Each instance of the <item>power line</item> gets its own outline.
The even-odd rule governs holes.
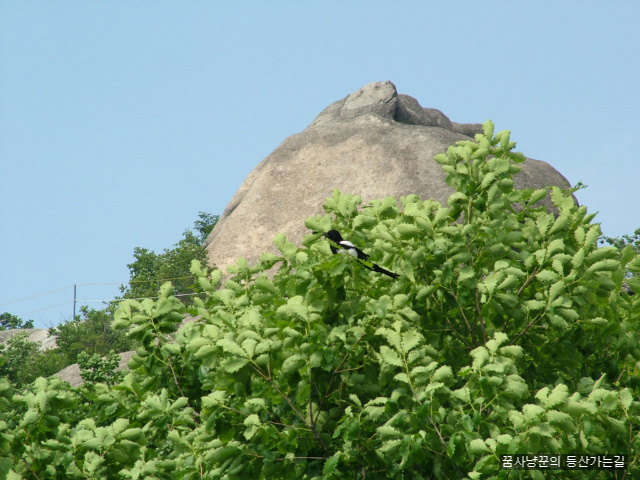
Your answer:
[[[96,302],[105,303],[119,303],[125,300],[136,300],[153,299],[157,299],[161,297],[157,296],[154,296],[152,297],[124,298],[118,299],[104,299],[76,300],[76,303],[80,303],[83,304],[91,302],[96,303]],[[70,300],[65,302],[64,302],[43,308],[36,310],[24,313],[18,315],[16,316],[21,317],[35,313],[53,308],[64,305],[74,302],[74,300]],[[177,294],[172,296],[179,297],[199,295],[203,293],[188,293],[186,294]]]
[[[177,277],[169,278],[165,278],[150,280],[136,280],[125,282],[120,282],[98,283],[89,283],[77,284],[77,286],[90,286],[113,285],[120,285],[136,283],[152,283],[168,281],[175,280],[180,280],[190,278],[196,278],[192,275],[190,276]]]
[[[191,278],[196,278],[193,276],[185,276],[181,277],[166,278],[151,280],[137,280],[126,282],[116,282],[94,283],[90,283],[74,284],[77,286],[94,286],[117,285],[122,285],[136,283],[156,283],[175,280],[181,280]],[[64,287],[47,292],[38,294],[20,299],[0,304],[0,307],[29,300],[35,298],[72,288],[75,285],[70,285],[65,287]],[[158,298],[156,297],[147,297],[150,298]]]
[[[34,310],[17,315],[19,317],[25,317],[32,314],[51,309],[71,303],[74,303],[74,312],[76,303],[86,304],[90,302],[113,303],[119,303],[128,298],[112,299],[86,300],[83,301],[76,298],[75,288],[79,286],[94,286],[117,285],[124,285],[124,282],[105,282],[103,283],[87,283],[71,285],[57,289],[4,303],[0,304],[0,307],[3,306],[22,302],[43,296],[55,293],[72,288],[74,288],[74,299]],[[127,282],[130,284],[137,283],[158,283],[176,280],[192,279],[196,277],[192,275],[190,276],[175,277],[153,280],[136,280]],[[151,297],[145,297],[131,298],[130,300],[159,299],[159,296],[153,296]],[[189,293],[185,294],[176,294],[175,297],[182,297],[198,295],[202,293]]]
[[[74,287],[72,286],[74,285],[69,285],[69,286],[58,289],[43,293],[35,295],[21,299],[8,302],[0,304],[0,306],[3,306],[11,304],[16,303],[22,302],[28,300],[42,296],[54,293]]]
[[[151,297],[126,298],[106,300],[108,299],[94,299],[86,300],[88,299],[82,300],[77,300],[78,303],[99,302],[103,302],[105,303],[110,302],[114,302],[118,303],[127,300],[137,300],[152,299],[156,299],[161,298],[158,296]],[[171,296],[177,297],[190,296],[203,294],[198,292],[198,293],[177,294]]]
[[[43,308],[33,311],[18,315],[16,316],[21,317],[45,310],[68,304],[73,302],[73,300],[68,300],[70,301],[63,302],[58,304]]]

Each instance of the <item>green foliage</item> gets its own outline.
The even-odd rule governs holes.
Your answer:
[[[80,310],[81,316],[73,320],[49,329],[49,333],[56,338],[56,343],[58,347],[58,351],[67,357],[67,365],[78,362],[79,355],[83,352],[90,355],[106,356],[110,350],[121,352],[131,350],[138,345],[127,337],[121,332],[114,331],[111,327],[113,320],[113,313],[109,310],[97,310],[82,306]]]
[[[123,378],[122,372],[115,371],[119,367],[120,357],[112,350],[104,357],[97,354],[89,355],[85,352],[81,352],[78,356],[78,363],[81,370],[81,376],[82,380],[90,385],[97,383],[102,383],[112,385]]]
[[[27,351],[28,355],[26,361],[12,364],[11,373],[7,373],[9,378],[14,378],[17,385],[27,385],[34,381],[37,377],[47,377],[58,372],[70,364],[68,357],[61,350],[56,348],[40,351],[36,343],[36,348],[30,345],[14,346],[19,351]]]
[[[90,309],[83,305],[77,318],[50,329],[50,334],[56,337],[58,348],[40,352],[35,344],[28,342],[23,338],[15,338],[6,348],[7,361],[0,371],[18,385],[26,385],[40,376],[47,377],[74,363],[79,362],[79,355],[84,352],[90,357],[94,356],[97,362],[101,362],[111,349],[120,352],[134,349],[138,345],[123,334],[112,329],[114,305],[102,311]],[[183,239],[172,250],[165,250],[164,254],[158,255],[145,249],[136,249],[136,262],[130,266],[132,274],[133,288],[127,293],[135,296],[157,296],[157,278],[190,277],[176,281],[176,293],[191,292],[189,286],[194,282],[189,270],[192,259],[205,259],[202,244],[220,217],[200,211],[199,218],[195,223],[195,234],[189,230],[185,231]],[[33,320],[25,321],[14,315],[5,313],[0,316],[0,329],[33,328]],[[142,279],[151,279],[155,280],[135,283]]]
[[[205,240],[206,240],[213,229],[218,222],[221,216],[200,211],[198,217],[200,218],[194,222],[194,227],[198,235],[200,245],[204,245]]]
[[[0,331],[14,329],[30,329],[34,327],[34,323],[33,320],[24,321],[24,320],[18,317],[7,312],[0,314]]]
[[[214,215],[204,212],[199,212],[199,218],[194,225],[196,233],[188,229],[183,233],[184,237],[171,249],[165,249],[163,253],[158,254],[145,248],[138,247],[134,249],[134,262],[128,265],[130,273],[130,279],[128,287],[122,287],[123,298],[129,299],[157,297],[159,287],[164,281],[171,280],[174,286],[176,295],[183,295],[182,300],[189,303],[189,295],[192,291],[193,277],[190,272],[190,265],[193,260],[206,261],[206,252],[204,248],[204,241],[215,226],[219,219],[219,215]]]
[[[601,236],[600,243],[606,243],[610,245],[615,247],[621,251],[628,245],[631,245],[636,252],[640,252],[640,228],[637,228],[632,235],[624,235],[621,237],[615,237]]]
[[[640,255],[629,249],[597,248],[600,231],[585,208],[576,206],[570,193],[554,187],[548,190],[514,190],[511,177],[525,157],[515,153],[507,131],[495,134],[489,121],[475,142],[462,142],[436,159],[447,173],[447,182],[456,188],[447,207],[410,195],[399,200],[387,198],[362,206],[361,198],[336,192],[325,203],[326,214],[306,220],[307,228],[320,232],[335,228],[368,252],[374,262],[403,275],[397,280],[369,271],[348,255],[332,255],[327,241],[319,234],[307,235],[301,249],[279,234],[274,242],[280,254],[265,253],[254,267],[242,259],[228,269],[232,277],[221,285],[222,273],[194,261],[190,269],[200,294],[188,306],[172,295],[173,287],[167,283],[160,290],[158,300],[123,301],[112,326],[140,345],[129,363],[130,371],[118,384],[97,383],[74,390],[55,380],[40,379],[20,393],[5,379],[0,380],[0,474],[8,478],[185,479],[463,479],[540,478],[611,479],[605,471],[499,471],[499,455],[518,453],[601,453],[629,455],[628,479],[640,477],[640,301],[622,289],[623,278],[635,289],[640,281]],[[556,217],[537,203],[548,194],[558,210]],[[196,319],[180,327],[186,313]]]
[[[28,383],[37,378],[30,373],[28,368],[33,366],[35,360],[38,356],[38,344],[28,340],[29,334],[26,332],[20,332],[8,339],[6,343],[0,345],[0,355],[4,358],[4,362],[0,367],[0,377],[4,377],[15,383]]]
[[[0,345],[0,354],[4,354],[7,360],[4,366],[0,367],[0,376],[5,376],[17,385],[25,386],[32,382],[38,377],[47,377],[78,361],[79,355],[85,352],[90,356],[95,354],[99,357],[107,355],[110,350],[125,351],[134,349],[137,345],[122,332],[114,331],[111,327],[113,316],[112,312],[105,310],[95,310],[82,306],[81,315],[74,321],[67,322],[49,330],[50,334],[56,338],[57,348],[40,351],[37,344],[27,340],[28,334],[22,333],[15,335],[4,345]]]

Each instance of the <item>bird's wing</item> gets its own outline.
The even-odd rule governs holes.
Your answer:
[[[356,248],[354,244],[346,240],[342,240],[338,242],[343,248],[352,249],[356,249]]]
[[[365,253],[354,245],[355,244],[345,240],[339,242],[340,246],[348,251],[350,255],[361,260],[365,260],[369,258],[369,255]]]

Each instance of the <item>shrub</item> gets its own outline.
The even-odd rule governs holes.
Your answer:
[[[123,301],[113,326],[141,345],[129,363],[130,371],[118,385],[98,384],[73,390],[53,380],[38,379],[30,390],[17,394],[6,380],[0,381],[0,461],[9,478],[46,478],[321,479],[354,478],[381,479],[612,478],[606,471],[499,471],[499,455],[515,453],[592,453],[627,454],[630,465],[627,479],[640,476],[639,300],[622,289],[623,278],[635,292],[640,286],[640,258],[632,248],[596,247],[600,231],[585,208],[576,206],[570,190],[514,190],[512,176],[525,158],[514,151],[507,131],[494,134],[490,121],[475,142],[462,142],[436,158],[447,173],[447,182],[456,189],[446,206],[414,196],[376,200],[363,207],[359,197],[335,192],[325,205],[326,215],[307,219],[306,226],[317,232],[338,229],[377,263],[401,275],[397,280],[369,271],[349,255],[332,255],[329,243],[319,233],[306,236],[300,249],[279,234],[274,241],[281,254],[263,254],[257,266],[238,259],[221,289],[222,273],[193,262],[191,270],[202,296],[187,306],[173,296],[171,284],[162,285],[159,300]],[[558,212],[554,216],[537,202],[549,194]],[[186,313],[197,319],[180,329]],[[279,270],[270,278],[266,273],[277,264]]]

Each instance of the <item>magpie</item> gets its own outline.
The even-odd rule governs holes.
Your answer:
[[[397,278],[400,276],[385,269],[372,262],[368,262],[369,255],[365,253],[350,242],[343,239],[340,233],[336,230],[332,229],[322,235],[329,239],[333,243],[329,246],[333,254],[347,254],[355,258],[366,268],[372,271],[384,274],[392,278]]]

